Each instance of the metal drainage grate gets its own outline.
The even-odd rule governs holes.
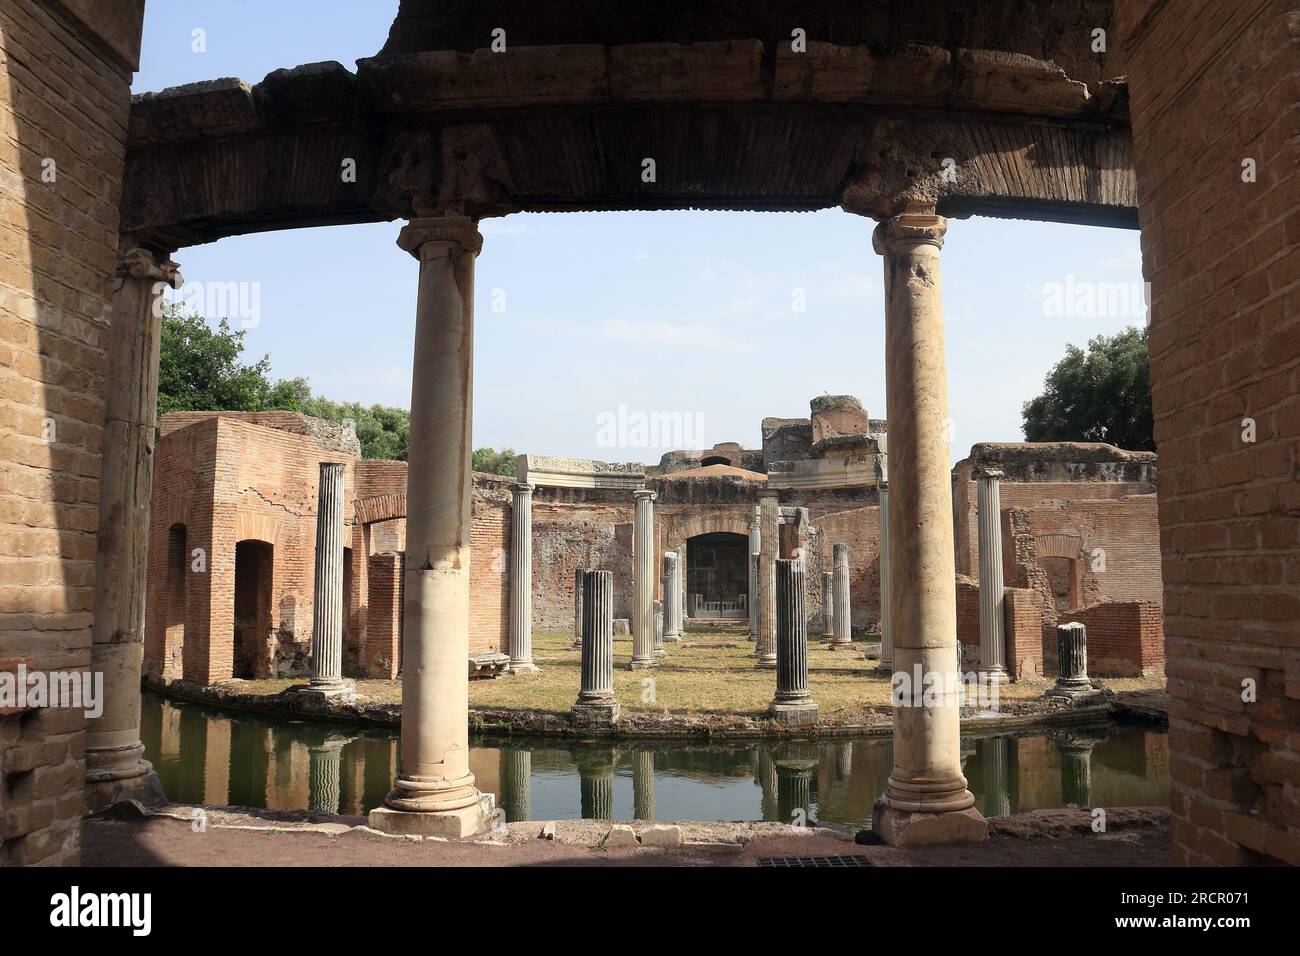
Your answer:
[[[759,858],[757,862],[759,867],[813,867],[818,868],[827,867],[831,868],[850,867],[868,867],[873,865],[865,855],[831,855],[829,856],[794,857],[773,857]]]

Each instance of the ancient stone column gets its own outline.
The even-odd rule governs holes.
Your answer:
[[[681,640],[680,621],[677,610],[681,595],[678,580],[679,569],[676,551],[665,551],[662,560],[663,569],[662,580],[664,615],[664,625],[663,642],[676,642]]]
[[[808,689],[807,622],[805,613],[804,568],[800,560],[777,559],[776,563],[777,651],[777,689],[769,707],[769,715],[787,726],[815,724],[818,716],[818,707]]]
[[[834,575],[832,571],[824,571],[822,578],[823,630],[823,639],[829,642],[834,640]]]
[[[613,694],[613,574],[609,571],[586,570],[582,572],[583,625],[580,692],[571,712],[574,723],[579,726],[607,726],[617,720],[619,705]]]
[[[340,462],[319,462],[319,471],[314,578],[310,692],[329,698],[348,696],[353,692],[353,682],[342,679],[342,632],[344,599],[343,588],[343,570],[345,539],[344,507],[345,495],[345,464]]]
[[[635,504],[634,531],[634,601],[632,625],[633,653],[630,665],[632,669],[651,668],[657,666],[654,650],[653,619],[653,604],[655,564],[653,505],[657,495],[649,489],[639,489],[634,492]]]
[[[397,244],[420,260],[408,457],[401,727],[401,770],[384,807],[370,813],[370,826],[384,831],[461,838],[490,828],[494,800],[478,791],[468,764],[469,586],[472,471],[473,271],[483,239],[471,219],[450,216],[413,220],[402,229]]]
[[[677,622],[676,630],[684,637],[685,629],[687,573],[686,558],[686,545],[681,545],[676,549],[677,557],[677,588],[678,600],[676,608]]]
[[[749,623],[748,639],[752,641],[757,640],[759,614],[758,607],[759,602],[758,589],[759,562],[761,555],[761,510],[759,506],[755,506],[749,525],[748,572],[748,584],[747,599]]]
[[[993,469],[982,469],[977,474],[977,502],[980,602],[980,671],[982,679],[995,684],[1004,684],[1009,680],[1006,668],[1006,649],[1004,615],[1004,603],[999,481],[1003,473]]]
[[[158,776],[143,757],[144,747],[140,735],[141,693],[150,503],[155,438],[161,320],[160,295],[164,288],[181,284],[176,263],[139,247],[127,249],[118,262],[108,345],[96,551],[90,673],[103,676],[101,716],[86,720],[86,810],[93,813],[122,800],[136,800],[149,807],[166,802]]]
[[[890,549],[890,517],[888,481],[880,481],[879,489],[880,554],[879,558],[880,576],[881,636],[881,656],[877,671],[884,674],[893,674],[893,640]]]
[[[634,820],[655,820],[654,797],[654,752],[647,750],[635,750],[632,755],[633,771]]]
[[[885,791],[873,812],[873,829],[885,842],[896,845],[981,840],[987,836],[987,824],[977,810],[961,770],[959,722],[960,685],[957,672],[955,568],[946,381],[938,254],[948,222],[943,217],[911,212],[880,222],[873,236],[874,247],[884,258],[886,314],[886,386],[891,488],[890,543],[893,606],[894,671],[904,682],[895,694],[893,768]],[[934,692],[925,694],[927,675]]]
[[[339,814],[341,794],[341,757],[348,738],[327,734],[323,742],[309,747],[308,802],[311,813]]]
[[[833,633],[830,649],[848,648],[852,644],[851,627],[849,550],[848,544],[835,544],[833,548]]]
[[[574,641],[570,649],[579,649],[582,645],[582,610],[583,572],[582,568],[576,568],[575,573],[574,600]]]
[[[534,486],[526,483],[513,485],[510,592],[509,671],[515,673],[539,670],[532,660],[532,497]]]
[[[664,609],[663,602],[656,600],[652,602],[653,638],[653,652],[656,658],[661,658],[667,654],[664,643]]]
[[[760,556],[758,568],[758,634],[755,651],[756,667],[760,669],[776,669],[776,618],[775,565],[778,555],[780,536],[780,514],[778,497],[774,495],[763,495],[760,501]]]
[[[1074,697],[1092,693],[1093,689],[1087,670],[1086,627],[1082,622],[1072,622],[1057,626],[1058,660],[1058,677],[1054,685],[1048,692],[1048,696]]]
[[[531,820],[531,752],[521,747],[513,747],[504,751],[502,775],[503,801],[506,813],[506,822]]]

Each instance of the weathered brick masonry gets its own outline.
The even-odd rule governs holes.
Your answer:
[[[42,670],[82,670],[89,664],[105,364],[131,76],[137,65],[143,0],[100,5],[92,0],[6,0],[0,7],[0,352],[0,632],[0,668],[11,670],[20,659]],[[85,722],[81,711],[48,709],[0,713],[0,864],[76,863],[83,801]]]
[[[1119,0],[1116,34],[1128,79],[1145,275],[1152,287],[1149,348],[1156,443],[1160,454],[1159,491],[1168,687],[1173,700],[1169,741],[1175,859],[1180,863],[1236,865],[1277,860],[1300,865],[1300,736],[1300,409],[1300,182],[1296,177],[1300,18],[1288,0],[1154,2]],[[1254,441],[1243,441],[1247,418],[1254,422]]]

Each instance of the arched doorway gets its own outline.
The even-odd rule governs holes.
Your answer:
[[[746,535],[729,532],[712,532],[687,538],[686,567],[687,616],[694,618],[744,620],[748,614],[748,539]]]

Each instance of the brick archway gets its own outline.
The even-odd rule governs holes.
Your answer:
[[[407,509],[407,494],[403,492],[359,498],[354,501],[354,523],[359,526],[387,520],[406,517]]]

